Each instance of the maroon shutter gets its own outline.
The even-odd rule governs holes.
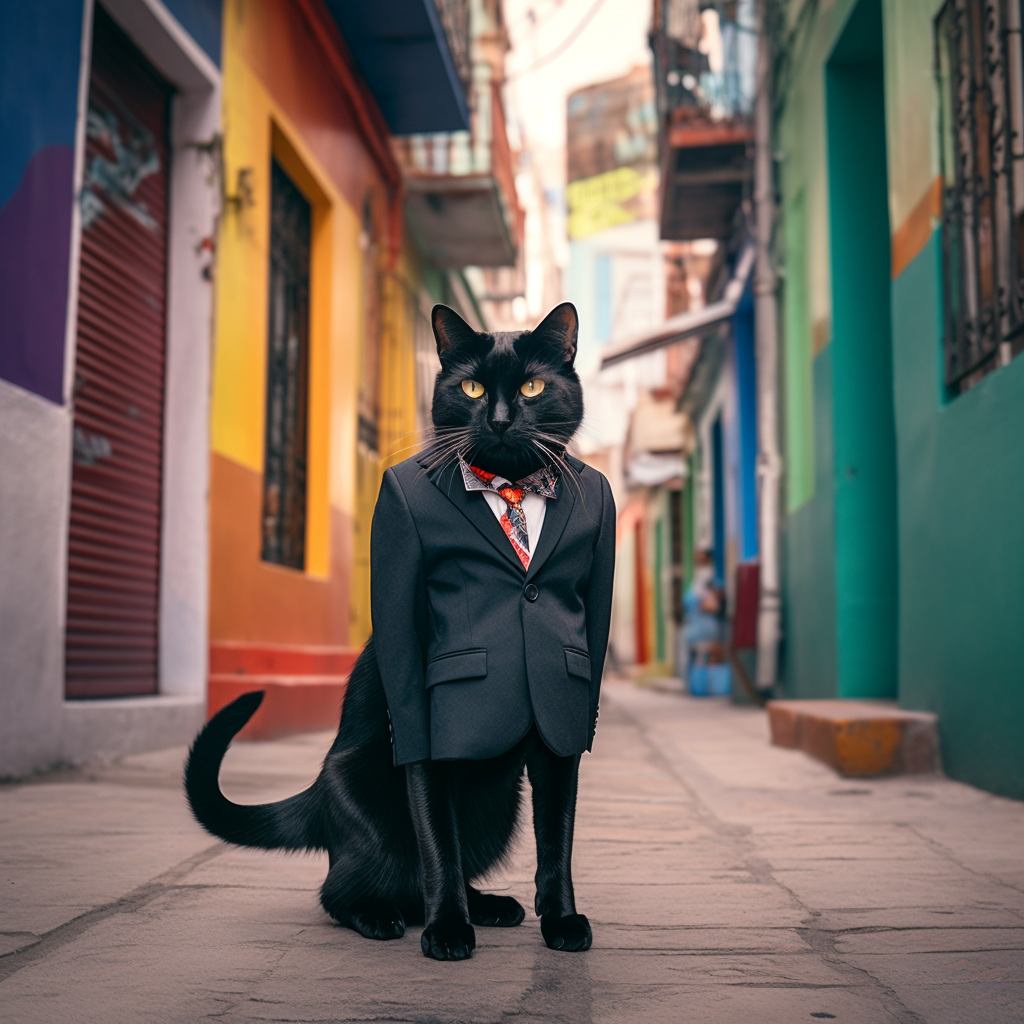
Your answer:
[[[158,682],[158,616],[168,211],[168,130],[170,87],[98,5],[95,14],[84,176],[74,404],[74,454],[69,538],[66,658],[66,695],[71,698],[156,693]]]

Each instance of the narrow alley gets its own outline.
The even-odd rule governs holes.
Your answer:
[[[757,710],[609,682],[593,756],[584,758],[574,857],[578,904],[594,925],[594,950],[583,956],[560,955],[545,948],[533,914],[516,930],[477,929],[477,951],[469,963],[436,963],[420,955],[418,927],[398,941],[378,945],[332,925],[316,903],[327,859],[238,850],[210,840],[191,820],[180,790],[181,747],[47,776],[0,790],[0,850],[7,907],[0,937],[9,955],[0,960],[0,996],[5,1024],[64,1022],[322,1021],[431,1023],[695,1021],[722,1024],[812,1021],[1009,1024],[1020,1021],[1024,995],[1024,806],[937,775],[845,781],[799,752],[769,746],[764,713]],[[279,798],[308,784],[329,744],[329,733],[312,733],[266,743],[237,743],[228,754],[223,779],[227,793],[244,802]],[[489,886],[531,904],[533,858],[527,818],[513,862]]]

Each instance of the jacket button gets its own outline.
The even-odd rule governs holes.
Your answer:
[[[536,601],[539,595],[539,589],[532,583],[526,586],[524,590],[524,595],[528,601],[532,602]]]

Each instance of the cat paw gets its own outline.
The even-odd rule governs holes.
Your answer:
[[[554,950],[569,952],[581,952],[590,949],[592,942],[592,933],[587,917],[581,914],[572,914],[565,916],[545,915],[541,917],[541,931],[547,946]]]
[[[524,920],[525,911],[521,904],[512,897],[477,892],[470,897],[468,903],[470,921],[473,925],[489,927],[511,927],[519,925]]]
[[[442,961],[463,960],[470,958],[475,947],[475,933],[471,924],[458,922],[454,923],[438,922],[427,926],[421,936],[421,946],[424,956]]]
[[[388,940],[400,938],[405,934],[405,921],[400,911],[396,908],[382,904],[365,906],[354,909],[349,916],[348,924],[354,930],[364,937],[377,940]]]

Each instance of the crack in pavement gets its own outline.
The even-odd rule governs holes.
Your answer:
[[[980,871],[961,862],[953,852],[944,844],[937,840],[920,832],[917,826],[907,823],[900,824],[931,848],[940,856],[947,860],[962,870],[978,878],[983,878],[992,883],[1012,890],[1017,893],[1024,894],[1024,887],[1016,885],[987,871]],[[1018,914],[1017,908],[1007,908],[1013,913]]]
[[[39,940],[33,944],[0,956],[0,983],[24,968],[43,959],[89,930],[101,921],[120,913],[133,913],[159,896],[175,888],[178,882],[196,868],[225,852],[228,848],[224,843],[218,842],[193,855],[115,900],[90,910],[40,935]]]

